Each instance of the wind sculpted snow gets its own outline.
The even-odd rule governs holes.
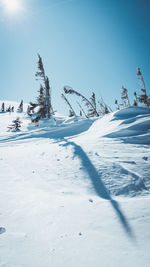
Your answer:
[[[43,120],[37,125],[30,124],[30,120],[24,113],[19,115],[22,122],[21,132],[11,132],[6,128],[18,115],[17,113],[7,114],[0,114],[0,213],[0,267],[25,267],[29,266],[36,267],[77,267],[94,267],[142,267],[149,267],[150,258],[149,254],[150,248],[149,222],[150,214],[149,210],[150,200],[150,181],[149,177],[150,167],[149,124],[149,109],[134,107],[109,114],[99,119],[86,119],[78,117],[68,118],[57,113],[51,120]],[[139,142],[139,137],[146,142]]]

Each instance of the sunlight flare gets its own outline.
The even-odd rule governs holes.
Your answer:
[[[2,2],[5,12],[14,14],[15,12],[15,14],[20,12],[23,8],[22,1],[20,0],[2,0]]]

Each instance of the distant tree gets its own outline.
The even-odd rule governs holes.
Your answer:
[[[18,113],[22,113],[23,111],[23,101],[22,99],[17,110]]]
[[[10,114],[11,110],[11,106],[9,104],[9,106],[6,110],[6,112],[9,112]]]
[[[74,94],[80,97],[81,97],[82,101],[84,102],[88,109],[89,116],[91,116],[91,112],[92,112],[92,116],[96,116],[98,117],[99,115],[93,104],[94,103],[92,103],[84,96],[80,93],[72,89],[71,87],[65,86],[64,89],[65,94],[70,94],[74,95]],[[88,114],[87,115],[88,117]]]
[[[11,112],[14,112],[14,106],[11,107]]]
[[[63,95],[61,95],[65,102],[69,107],[69,117],[76,116],[75,112],[70,103],[63,93],[61,94]]]
[[[123,107],[127,107],[130,106],[130,103],[128,95],[128,91],[125,87],[124,89],[124,86],[122,86],[122,90],[121,95],[122,103]]]
[[[139,90],[141,90],[141,93],[137,98],[139,102],[144,104],[144,105],[149,107],[150,105],[150,99],[147,94],[146,89],[146,88],[143,76],[141,72],[140,68],[137,69],[137,75],[139,80],[139,84],[143,87]]]
[[[136,106],[138,106],[138,103],[137,94],[138,93],[134,92],[134,101],[133,105]]]
[[[20,131],[21,125],[22,122],[21,122],[19,117],[17,117],[16,120],[11,121],[14,123],[11,125],[7,127],[11,130]]]
[[[1,112],[5,112],[5,105],[3,101],[1,108]]]
[[[115,99],[115,105],[117,105],[117,110],[120,110],[120,105],[119,107],[118,101],[119,100]]]
[[[80,109],[80,115],[82,118],[82,111]]]

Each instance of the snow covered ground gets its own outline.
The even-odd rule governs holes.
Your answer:
[[[99,119],[69,118],[59,114],[49,121],[40,122],[39,126],[31,126],[30,119],[24,114],[19,114],[22,124],[21,132],[11,132],[6,128],[18,114],[0,114],[0,240],[0,267],[108,267],[149,267],[150,263],[150,145],[150,108],[130,107],[123,110],[106,115]]]

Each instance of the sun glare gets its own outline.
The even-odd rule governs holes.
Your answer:
[[[10,13],[17,13],[21,11],[22,7],[22,5],[21,0],[3,0],[3,4],[5,11],[5,12]]]

